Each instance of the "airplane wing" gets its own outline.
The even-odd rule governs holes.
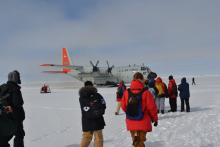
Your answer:
[[[82,66],[68,65],[63,65],[49,64],[43,64],[39,66],[41,66],[55,67],[60,68],[67,69],[76,70],[81,69],[84,67]]]
[[[67,72],[65,71],[43,71],[43,73],[48,73],[55,74],[60,73],[67,74]]]

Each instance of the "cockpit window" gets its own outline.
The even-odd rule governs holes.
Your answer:
[[[146,68],[149,74],[150,72],[152,71],[148,68]]]

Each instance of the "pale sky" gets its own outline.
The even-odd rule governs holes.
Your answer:
[[[75,65],[90,65],[88,61],[92,60],[94,64],[98,60],[100,61],[99,66],[105,68],[107,59],[111,65],[122,66],[131,64],[142,65],[143,63],[160,76],[179,75],[192,75],[215,74],[220,74],[220,48],[220,18],[220,0],[187,0],[183,1],[177,0],[135,0],[113,0],[109,1],[105,0],[23,0],[1,0],[0,6],[0,83],[7,81],[7,76],[10,71],[16,69],[21,72],[21,78],[23,82],[53,80],[57,81],[73,79],[67,75],[43,74],[42,71],[49,70],[57,70],[57,68],[49,68],[41,67],[38,65],[49,63],[60,64],[61,52],[62,47],[66,46]]]

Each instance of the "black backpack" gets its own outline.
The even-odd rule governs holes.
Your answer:
[[[87,112],[86,113],[87,117],[92,119],[97,118],[105,114],[106,104],[104,99],[97,98],[96,94],[92,95],[91,96],[91,97],[86,99],[86,103],[85,106],[87,106],[83,108],[86,108],[83,110]],[[85,110],[86,109],[88,110]]]
[[[11,87],[7,84],[2,84],[0,87],[0,104],[3,106],[8,106],[8,100],[7,99],[10,95],[11,91]]]
[[[176,84],[175,86],[173,82],[172,85],[172,89],[171,94],[173,94],[178,95],[177,86]]]
[[[136,94],[132,93],[130,89],[128,89],[129,96],[128,101],[128,103],[126,109],[126,118],[133,120],[139,120],[143,117],[144,113],[143,111],[142,113],[142,94],[149,88],[145,87],[142,91]]]

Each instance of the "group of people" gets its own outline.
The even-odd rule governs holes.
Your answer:
[[[130,88],[130,92],[141,97],[140,106],[141,104],[141,118],[137,120],[126,118],[127,129],[130,133],[132,138],[133,144],[136,147],[140,147],[145,146],[144,143],[146,140],[146,136],[147,132],[152,132],[152,122],[156,128],[158,122],[157,107],[154,99],[150,91],[146,87],[144,83],[144,76],[140,73],[136,73],[133,77]],[[104,129],[105,123],[103,116],[93,119],[88,118],[86,114],[88,110],[87,108],[86,101],[88,99],[95,94],[100,99],[104,99],[97,91],[97,90],[90,81],[86,81],[83,86],[79,91],[79,97],[80,95],[79,101],[81,106],[82,116],[82,128],[83,132],[80,147],[88,147],[94,135],[94,147],[103,147],[103,138],[102,129]],[[128,101],[130,98],[130,94],[128,89],[127,91],[123,81],[121,81],[119,87],[120,88],[117,92],[117,97],[118,103],[115,114],[118,115],[119,109],[121,107],[125,113],[128,105]]]
[[[152,122],[155,127],[158,125],[158,113],[164,114],[165,108],[165,98],[169,98],[170,109],[168,112],[177,112],[177,98],[178,94],[177,90],[181,93],[179,94],[181,101],[181,112],[185,111],[184,107],[184,103],[186,103],[186,112],[190,112],[189,100],[190,94],[189,89],[189,85],[186,81],[185,77],[181,79],[181,84],[177,86],[172,74],[169,78],[168,88],[159,76],[156,80],[148,75],[146,81],[141,73],[138,72],[134,74],[129,90],[125,85],[123,79],[117,89],[116,94],[117,106],[114,114],[118,116],[120,108],[126,113],[126,122],[127,130],[130,131],[131,136],[133,143],[132,145],[136,147],[145,147],[144,143],[146,140],[146,133],[152,131]],[[83,86],[79,91],[79,99],[81,107],[82,115],[82,126],[83,132],[80,147],[88,147],[94,135],[94,147],[103,147],[103,137],[102,130],[105,126],[105,122],[103,116],[93,119],[88,118],[86,114],[87,109],[85,103],[86,99],[90,98],[91,95],[98,94],[99,100],[104,98],[99,94],[97,89],[93,85],[91,81],[86,81]],[[138,104],[132,108],[135,108],[137,105],[140,111],[137,117],[130,116],[137,112],[136,110],[129,109],[136,103]],[[133,97],[137,98],[135,103]],[[137,118],[141,112],[140,118]],[[134,112],[129,112],[132,110]]]
[[[176,112],[177,110],[177,103],[178,91],[180,92],[179,94],[181,102],[181,112],[185,112],[184,104],[185,105],[186,103],[186,112],[190,112],[189,98],[190,98],[189,84],[186,82],[186,78],[184,77],[182,78],[181,83],[178,87],[172,75],[171,75],[167,78],[169,79],[168,88],[167,86],[162,80],[162,78],[158,77],[156,80],[149,75],[148,76],[146,80],[144,78],[143,82],[148,89],[152,94],[156,103],[157,107],[157,112],[163,114],[165,113],[165,98],[169,98],[170,110],[167,111],[170,112]],[[122,96],[126,90],[126,86],[125,86],[123,81],[124,80],[120,81],[120,85],[118,86],[116,94],[117,96],[117,101],[118,103],[116,108],[115,115],[118,115],[119,113],[120,108],[119,105],[121,104]],[[193,81],[194,83],[194,79],[193,77]]]
[[[152,131],[152,122],[155,127],[158,125],[158,113],[164,114],[165,108],[165,98],[169,98],[170,107],[171,109],[167,112],[176,112],[177,110],[177,89],[181,92],[179,95],[181,99],[181,112],[185,111],[184,107],[184,103],[186,103],[186,112],[190,112],[189,100],[190,94],[189,89],[189,85],[186,81],[186,78],[182,78],[181,84],[177,86],[174,80],[172,74],[169,78],[168,88],[159,76],[156,80],[148,75],[146,81],[141,73],[138,72],[134,74],[129,90],[125,85],[123,80],[121,80],[116,92],[117,98],[117,105],[115,115],[118,115],[121,107],[126,114],[126,123],[127,129],[130,133],[132,138],[133,144],[136,147],[145,147],[144,143],[146,140],[146,133]],[[10,87],[10,95],[7,99],[7,103],[5,114],[0,113],[0,147],[10,147],[8,142],[14,137],[14,147],[24,147],[24,139],[25,133],[23,127],[23,122],[25,118],[25,113],[23,107],[24,102],[22,96],[19,84],[21,84],[20,73],[16,70],[9,73],[7,85]],[[86,103],[87,100],[95,97],[97,102],[99,99],[105,107],[101,110],[106,109],[106,105],[103,98],[101,94],[99,94],[97,88],[94,87],[92,82],[86,81],[83,86],[79,91],[79,102],[81,107],[82,117],[82,130],[83,132],[80,147],[88,147],[92,140],[94,135],[94,147],[103,147],[103,130],[106,124],[102,115],[98,117],[92,118],[88,117],[87,113],[90,109]],[[137,107],[139,109],[134,109]]]
[[[1,103],[1,108],[4,110],[3,108],[5,108],[5,112],[1,112],[0,117],[0,147],[10,147],[9,143],[8,143],[14,136],[14,147],[24,147],[24,139],[25,133],[23,127],[23,122],[25,118],[25,113],[23,107],[24,102],[22,96],[21,91],[21,87],[17,84],[21,84],[20,75],[20,74],[17,70],[13,70],[15,71],[9,73],[8,78],[7,84],[6,84],[9,90],[7,91],[9,96],[8,95],[7,99],[3,99],[3,97],[0,97],[1,102],[5,100],[5,103]],[[1,95],[5,92],[5,89],[3,88],[2,87],[0,91]]]

